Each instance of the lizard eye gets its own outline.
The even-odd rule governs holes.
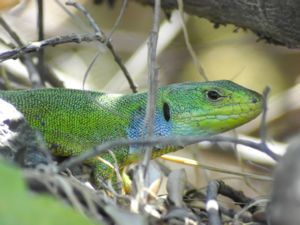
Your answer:
[[[217,101],[218,100],[222,97],[223,97],[220,93],[214,90],[210,90],[206,92],[207,97],[211,100],[213,101]]]
[[[165,120],[168,121],[170,120],[170,108],[168,103],[164,103],[163,106],[163,115]]]

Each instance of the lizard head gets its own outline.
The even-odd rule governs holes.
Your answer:
[[[258,116],[262,110],[262,96],[256,92],[248,89],[228,80],[220,80],[198,83],[189,83],[175,84],[160,88],[160,94],[157,102],[158,114],[161,114],[166,124],[170,124],[171,135],[201,135],[206,136],[221,133],[237,127],[248,122]]]
[[[218,134],[230,130],[248,122],[258,116],[262,110],[263,100],[261,95],[253,91],[243,87],[233,82],[224,80],[206,82],[174,84],[159,88],[156,101],[156,107],[154,115],[154,136],[187,136],[191,135],[206,136]],[[131,113],[129,125],[127,129],[127,136],[131,139],[137,139],[145,136],[145,118],[147,93],[125,96],[123,103],[131,102],[134,107],[131,108]],[[165,149],[165,146],[157,145],[155,153],[153,153],[153,158],[178,148]],[[130,154],[133,158],[139,150],[136,146],[130,146]]]

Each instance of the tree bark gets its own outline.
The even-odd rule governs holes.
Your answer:
[[[254,32],[261,38],[271,43],[282,45],[291,48],[300,48],[300,0],[284,0],[286,1],[278,0],[183,0],[185,12],[205,18],[213,22],[217,25],[222,24],[233,24],[239,27],[251,29]],[[167,11],[177,8],[177,0],[162,0],[162,8]],[[141,3],[153,5],[154,0],[135,0]]]
[[[22,114],[12,105],[4,100],[0,99],[0,157],[2,157],[9,161],[13,161],[20,165],[24,167],[34,167],[39,164],[49,164],[51,161],[51,156],[47,153],[45,144],[39,134],[30,127]]]

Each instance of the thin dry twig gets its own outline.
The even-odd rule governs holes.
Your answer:
[[[208,214],[208,216],[209,224],[216,225],[220,225],[222,224],[221,219],[219,213],[219,205],[217,201],[217,196],[219,192],[220,183],[219,185],[218,181],[212,180],[214,181],[210,181],[207,187],[206,204],[206,210]]]
[[[190,42],[188,33],[187,29],[185,25],[184,18],[183,4],[183,0],[177,0],[178,8],[178,9],[180,13],[180,19],[182,26],[182,28],[186,45],[189,52],[193,60],[195,66],[198,71],[199,74],[203,77],[205,81],[208,81],[208,77],[206,74],[204,69],[201,65],[193,48]]]
[[[15,44],[12,43],[5,40],[1,37],[0,38],[0,43],[8,47],[9,48],[14,49],[12,48],[16,48]]]
[[[84,91],[85,87],[84,88],[86,81],[88,77],[88,75],[91,70],[97,59],[101,53],[101,51],[99,48],[97,52],[95,55],[89,65],[84,75],[82,83],[82,88]]]
[[[37,68],[41,77],[41,80],[44,86],[46,81],[50,83],[52,86],[57,87],[64,87],[64,86],[63,82],[59,79],[52,69],[48,67],[45,63],[45,58],[44,49],[42,48],[37,53]],[[37,2],[37,9],[38,13],[37,18],[38,37],[38,41],[44,40],[44,0],[36,0]]]
[[[133,145],[140,146],[154,146],[158,144],[165,146],[184,146],[204,141],[217,142],[227,142],[239,144],[247,146],[256,149],[265,153],[265,146],[260,143],[253,142],[253,141],[234,138],[229,137],[225,136],[213,136],[209,137],[197,136],[175,136],[171,137],[155,137],[133,140],[125,138],[121,138],[117,140],[106,142],[93,149],[89,151],[86,151],[79,155],[80,156],[73,157],[67,160],[60,164],[58,170],[61,171],[65,170],[65,169],[78,164],[86,160],[94,157],[110,149],[115,149],[121,147]]]
[[[232,187],[227,185],[224,181],[220,180],[217,181],[219,186],[218,192],[219,194],[227,197],[233,200],[235,204],[236,204],[242,207],[249,204],[249,203],[253,202],[253,199],[246,196],[242,191],[238,191],[233,188]],[[256,211],[256,207],[252,207],[248,208],[248,211],[252,213]]]
[[[89,32],[88,31],[86,24],[87,23],[84,23],[81,19],[81,18],[74,14],[66,7],[64,3],[60,2],[63,0],[55,0],[56,4],[70,17],[72,21],[76,21],[75,22],[80,28],[82,30],[85,32]]]
[[[116,52],[112,44],[110,39],[107,38],[105,34],[98,26],[92,17],[84,7],[84,6],[77,2],[72,0],[70,0],[66,2],[67,5],[72,6],[79,10],[87,19],[89,23],[95,32],[96,37],[97,36],[99,36],[104,40],[101,43],[105,44],[106,46],[110,51],[114,58],[114,59],[119,66],[123,72],[126,78],[133,93],[136,93],[137,91],[137,87],[134,82],[126,68],[121,59],[121,58]]]
[[[111,40],[111,38],[113,34],[119,25],[122,18],[125,12],[126,6],[127,8],[128,0],[123,0],[123,1],[119,15],[115,22],[109,35],[108,36],[107,40]],[[83,90],[89,73],[95,63],[97,59],[101,53],[101,49],[99,47],[98,50],[96,54],[89,65],[87,70],[86,71],[84,75],[82,87]],[[57,3],[60,4],[60,2]],[[72,15],[71,12],[70,15]],[[68,14],[68,11],[67,12]]]
[[[73,0],[68,0],[65,4],[69,6],[73,6],[74,7],[85,16],[87,20],[95,32],[96,34],[101,35],[104,39],[105,37],[104,33],[100,30],[99,26],[98,26],[93,18],[85,8],[83,5]]]
[[[237,213],[235,214],[233,222],[233,225],[237,225],[240,224],[239,221],[238,222],[240,216],[252,207],[255,206],[262,204],[265,204],[269,202],[271,200],[267,199],[261,199],[254,201],[255,202],[249,204],[249,205],[246,206]]]
[[[21,60],[25,63],[29,76],[30,81],[31,79],[32,86],[36,88],[38,87],[42,87],[43,85],[41,79],[41,77],[33,62],[31,58],[25,55],[21,57]],[[17,44],[19,47],[23,46],[23,42],[22,41],[15,31],[10,27],[2,17],[0,17],[0,23],[1,25],[7,32]],[[0,63],[1,61],[1,55],[4,53],[0,54]]]
[[[46,46],[54,46],[67,43],[76,43],[97,41],[105,45],[110,51],[114,59],[120,68],[123,72],[128,82],[130,87],[135,94],[137,91],[137,87],[134,82],[122,61],[120,57],[116,52],[110,40],[106,38],[105,34],[102,32],[93,19],[90,15],[81,4],[74,1],[68,1],[67,4],[73,6],[79,10],[85,16],[92,27],[96,33],[78,34],[71,34],[60,36],[53,37],[48,39],[37,42],[34,42],[28,45],[24,46],[22,42],[18,42],[19,48],[7,51],[0,53],[0,62],[10,59],[14,59],[22,57],[29,53],[36,52],[43,50]]]
[[[38,36],[38,40],[40,41],[44,39],[44,17],[43,0],[37,0],[37,20]],[[41,77],[41,81],[42,81],[44,85],[45,80],[44,66],[44,49],[39,50],[37,56],[38,61],[37,64],[37,68]]]
[[[261,142],[264,144],[266,144],[267,134],[267,128],[266,121],[268,108],[267,105],[267,99],[271,89],[267,86],[263,92],[263,111],[261,121],[260,130],[260,134]]]
[[[134,82],[122,61],[121,58],[116,52],[111,42],[109,40],[106,45],[111,52],[114,58],[114,59],[117,63],[123,72],[126,78],[133,93],[137,93],[137,86]]]
[[[171,172],[168,176],[167,184],[166,187],[168,195],[168,200],[176,207],[184,207],[183,196],[185,192],[188,180],[187,179],[186,171],[183,169],[178,169],[180,170],[175,170]]]
[[[121,219],[115,217],[118,213],[122,212],[110,198],[103,192],[96,192],[91,189],[86,187],[73,177],[69,178],[56,174],[54,174],[48,171],[42,172],[38,170],[24,170],[24,176],[26,181],[30,189],[36,192],[46,192],[56,197],[57,198],[65,201],[72,205],[75,209],[89,217],[94,217],[92,218],[101,223],[105,220],[109,224],[121,224],[116,221]],[[129,202],[130,200],[128,196],[121,196],[123,202]],[[123,213],[129,214],[128,217],[133,215],[128,211],[123,211]]]
[[[62,188],[68,199],[71,203],[72,206],[82,214],[84,214],[84,210],[82,205],[76,196],[77,195],[74,195],[72,186],[71,185],[67,180],[60,176],[56,176],[55,180],[57,181],[58,185]]]
[[[258,204],[262,202],[261,201],[253,203],[254,199],[247,197],[242,191],[238,191],[227,185],[222,181],[217,180],[213,180],[209,182],[207,187],[206,204],[206,208],[208,215],[209,222],[214,225],[218,225],[222,224],[221,222],[221,218],[219,214],[219,210],[227,212],[228,216],[234,219],[234,224],[241,224],[238,221],[239,217],[246,211],[253,213],[257,211],[257,207],[254,207]],[[237,213],[232,214],[233,212],[228,214],[228,210],[225,208],[220,206],[217,200],[217,195],[222,195],[232,199],[235,203],[245,207]]]
[[[158,37],[160,18],[160,0],[155,0],[154,11],[153,21],[153,25],[152,30],[150,34],[148,48],[149,49],[148,54],[148,64],[149,70],[148,81],[149,89],[147,97],[147,105],[146,110],[145,123],[146,137],[152,137],[154,132],[155,117],[156,105],[156,100],[158,81],[158,70],[156,60],[156,52]],[[151,159],[152,153],[152,148],[147,148],[144,156],[143,165],[144,169],[143,176],[145,177]]]
[[[240,176],[258,180],[268,181],[272,181],[274,180],[270,177],[262,175],[251,173],[244,171],[240,172],[227,169],[213,166],[196,161],[197,160],[188,159],[173,155],[162,155],[161,158],[168,161],[178,163],[185,165],[196,167],[200,167],[205,169],[208,170],[223,173]]]
[[[68,43],[73,43],[90,42],[94,41],[105,42],[105,40],[98,35],[89,33],[85,33],[87,34],[73,34],[58,36],[43,40],[39,42],[33,42],[26,46],[16,49],[3,52],[0,55],[0,62],[7,61],[5,60],[19,58],[23,56],[25,57],[26,54],[39,51],[43,48],[50,46],[54,47],[55,46]]]
[[[267,101],[268,95],[270,91],[270,87],[266,87],[264,91],[263,92],[263,109],[261,122],[260,127],[260,133],[261,145],[264,146],[264,152],[275,160],[278,161],[278,160],[280,157],[280,156],[272,151],[268,146],[266,141],[267,137],[267,127],[266,123],[267,113],[268,108],[267,105]]]
[[[123,0],[122,3],[119,15],[118,16],[109,34],[107,39],[110,40],[111,40],[112,37],[114,33],[119,25],[124,14],[128,4],[128,0]]]
[[[121,194],[122,186],[122,177],[120,173],[120,170],[118,165],[116,156],[115,156],[114,152],[113,152],[109,150],[109,153],[113,159],[114,163],[113,161],[114,171],[116,175],[117,180],[116,184],[117,182],[117,190],[115,190],[119,193],[117,194]]]
[[[164,36],[164,38],[160,38],[157,48],[157,55],[159,55],[172,41],[178,34],[182,28],[179,24],[179,12],[173,12],[170,21],[165,20],[160,26],[160,32],[159,30],[160,35]],[[125,65],[130,70],[131,74],[134,79],[142,75],[146,69],[148,65],[147,57],[146,57],[148,49],[147,42],[145,41],[127,61]],[[112,78],[105,87],[105,89],[111,89],[117,86],[121,91],[125,91],[126,87],[123,83],[124,83],[120,77],[124,75],[119,70]]]

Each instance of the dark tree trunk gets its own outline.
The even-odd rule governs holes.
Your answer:
[[[184,0],[184,9],[187,13],[208,19],[217,24],[233,24],[239,27],[251,29],[253,31],[261,38],[273,43],[284,45],[290,48],[300,48],[300,0],[219,0]],[[169,10],[177,8],[177,0],[162,0],[162,6],[165,10]],[[154,1],[152,0],[135,0],[144,4],[148,4],[152,5]]]

